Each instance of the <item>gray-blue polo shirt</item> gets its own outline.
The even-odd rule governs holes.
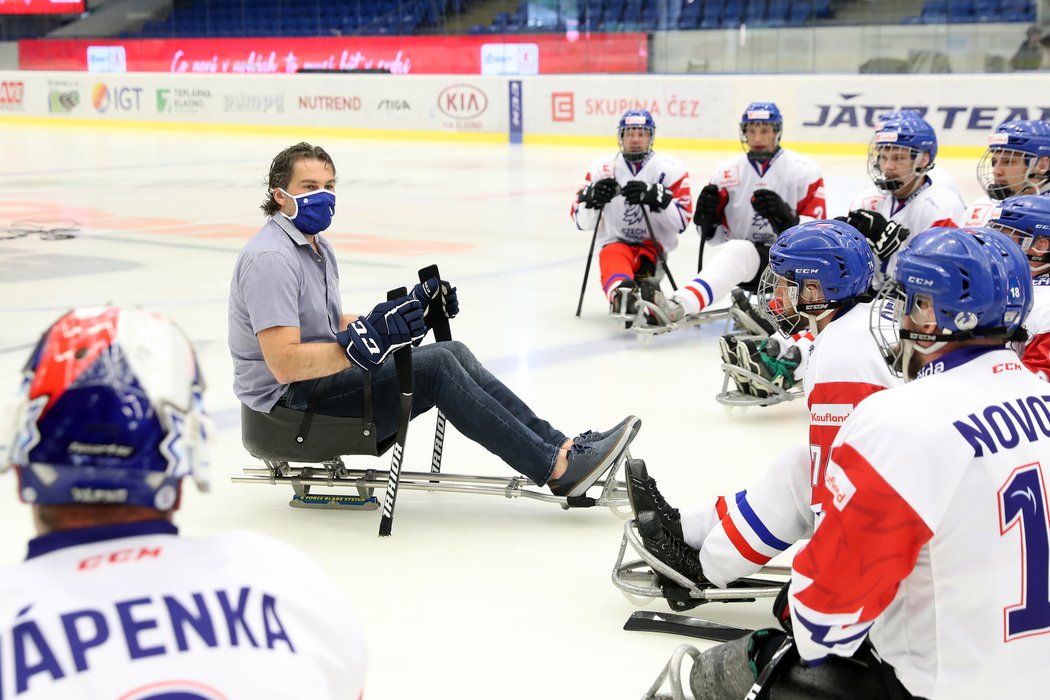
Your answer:
[[[321,254],[316,253],[304,235],[283,215],[277,214],[266,223],[240,253],[235,266],[230,290],[228,319],[229,344],[234,366],[234,391],[240,400],[254,410],[268,412],[284,393],[288,385],[279,383],[266,365],[257,336],[260,331],[277,326],[300,327],[301,342],[335,342],[342,315],[337,264],[331,245],[320,235],[315,237]]]

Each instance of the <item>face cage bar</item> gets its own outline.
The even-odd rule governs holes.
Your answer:
[[[1033,155],[1021,150],[1000,148],[990,148],[985,151],[977,165],[977,178],[982,188],[992,200],[1000,201],[1012,196],[1020,194],[1030,187],[1038,192],[1042,184],[1050,181],[1050,168],[1040,176],[1035,176],[1034,168],[1039,159]],[[1008,155],[1024,158],[1025,172],[1023,177],[1018,181],[998,183],[995,180],[993,158],[997,155]]]

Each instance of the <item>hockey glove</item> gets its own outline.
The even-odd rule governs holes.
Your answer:
[[[793,635],[792,621],[789,602],[789,598],[790,578],[782,587],[775,599],[773,606],[773,613],[780,625],[789,635]]]
[[[423,338],[427,330],[419,301],[408,295],[399,299],[378,304],[366,317],[355,320],[344,331],[337,333],[337,340],[344,348],[351,363],[366,371],[372,371],[378,368],[392,352],[408,344]]]
[[[648,184],[644,182],[635,180],[627,183],[622,189],[622,193],[626,201],[631,204],[641,204],[648,205],[651,211],[661,211],[667,208],[673,200],[673,193],[661,184]]]
[[[713,238],[716,228],[716,223],[719,216],[720,195],[718,186],[713,184],[707,184],[700,192],[697,199],[693,222],[699,228],[704,241]]]
[[[775,192],[765,189],[756,189],[753,194],[751,201],[754,211],[769,221],[774,231],[778,235],[784,231],[798,224],[799,218],[796,212]]]
[[[578,201],[582,203],[588,208],[597,208],[606,204],[620,193],[620,187],[616,180],[612,178],[605,178],[594,182],[590,183],[579,192],[578,197]]]
[[[459,310],[458,297],[455,288],[448,281],[429,278],[425,282],[415,285],[411,293],[413,298],[419,301],[424,315],[428,314],[430,303],[434,300],[440,298],[441,310],[445,317],[450,319],[455,317]]]
[[[874,254],[881,259],[886,259],[898,250],[909,236],[911,231],[894,221],[889,221],[879,213],[867,210],[850,211],[845,221],[855,228],[867,238]]]

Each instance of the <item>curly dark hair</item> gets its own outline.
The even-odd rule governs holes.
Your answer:
[[[277,213],[281,208],[273,196],[273,191],[278,188],[285,189],[289,184],[294,166],[298,161],[306,159],[316,159],[331,167],[333,176],[336,170],[332,158],[322,147],[300,142],[281,151],[272,161],[268,175],[266,200],[260,207],[267,216],[271,216]]]

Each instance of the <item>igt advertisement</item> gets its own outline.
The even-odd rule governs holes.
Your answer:
[[[79,14],[85,11],[85,0],[0,0],[0,15],[33,14]]]
[[[279,38],[217,38],[137,40],[27,40],[19,41],[19,68],[25,70],[223,74],[289,74],[304,71],[384,71],[394,74],[524,75],[541,73],[635,73],[647,71],[648,39],[645,33],[556,35]]]

